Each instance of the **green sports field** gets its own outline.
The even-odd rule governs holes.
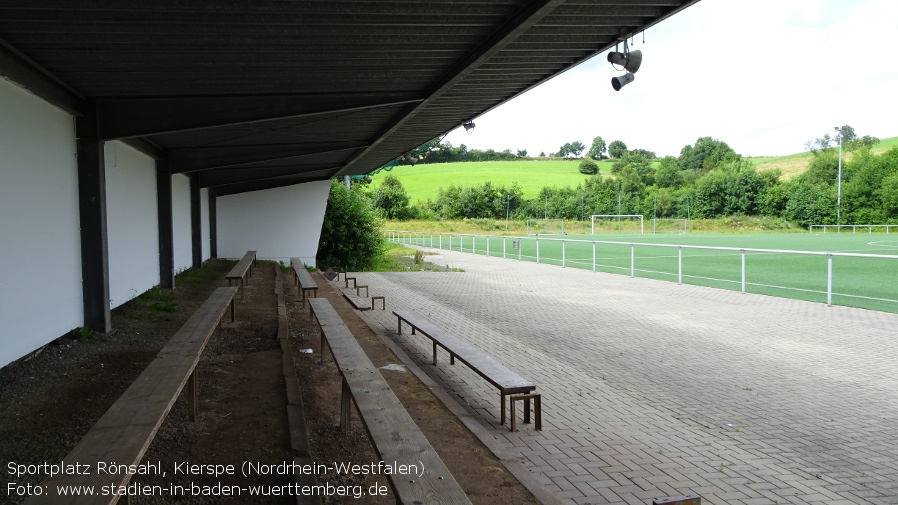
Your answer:
[[[898,313],[898,229],[892,229],[890,234],[860,232],[789,234],[728,235],[724,234],[600,234],[596,235],[505,237],[419,233],[415,235],[393,234],[393,240],[430,247],[450,249],[458,251],[495,256],[583,269],[677,282],[734,290],[776,296],[826,303],[830,298],[833,304]],[[831,290],[829,273],[830,258],[826,253],[832,253]],[[871,255],[888,257],[854,257],[841,254]],[[743,283],[743,256],[745,266]]]

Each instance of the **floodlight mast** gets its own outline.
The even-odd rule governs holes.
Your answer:
[[[839,132],[839,159],[838,164],[837,187],[837,233],[840,233],[841,229],[841,221],[840,217],[841,203],[841,183],[842,161],[842,128],[837,126],[834,129]]]

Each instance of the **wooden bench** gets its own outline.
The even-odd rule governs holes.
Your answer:
[[[228,281],[229,286],[231,286],[233,281],[238,281],[242,290],[244,286],[245,278],[248,272],[251,277],[254,270],[256,261],[256,251],[248,251],[229,272],[225,276]]]
[[[541,431],[541,402],[538,394],[532,392],[537,388],[534,384],[470,343],[453,335],[412,311],[394,310],[393,313],[398,319],[397,333],[401,334],[402,323],[404,322],[412,328],[412,334],[419,332],[429,338],[433,345],[433,364],[437,365],[437,348],[441,347],[450,353],[450,364],[454,364],[456,357],[500,391],[501,406],[500,422],[503,426],[506,421],[506,396],[529,393],[524,398],[526,413],[524,421],[529,422],[529,401],[534,399],[535,419],[535,428]],[[513,407],[511,413],[514,417]]]
[[[291,258],[291,264],[295,274],[297,288],[301,290],[302,294],[302,300],[305,302],[308,298],[308,293],[311,292],[315,298],[317,294],[318,287],[303,263],[299,258]]]
[[[131,477],[126,472],[115,475],[97,474],[97,464],[138,465],[162,423],[186,385],[190,419],[195,421],[197,412],[197,364],[208,341],[230,308],[232,322],[236,316],[234,302],[238,287],[221,287],[216,290],[177,332],[156,357],[62,461],[68,465],[89,465],[92,474],[56,475],[42,482],[46,489],[55,491],[56,486],[93,486],[99,492],[102,486],[127,486]],[[54,491],[45,495],[31,497],[26,504],[113,504],[120,496],[56,496]]]
[[[323,364],[324,350],[328,348],[342,375],[341,424],[345,431],[349,429],[351,406],[353,402],[368,433],[380,461],[407,465],[422,466],[423,475],[387,474],[398,503],[407,504],[421,503],[470,504],[469,499],[377,369],[370,360],[328,300],[324,298],[316,298],[309,301],[311,318],[316,319],[322,336],[321,359]]]

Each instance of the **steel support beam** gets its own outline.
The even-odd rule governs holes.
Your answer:
[[[386,107],[398,106],[421,102],[420,98],[410,96],[406,93],[381,93],[344,96],[340,95],[310,95],[203,97],[126,98],[103,98],[98,101],[102,137],[107,140],[128,138],[257,123],[269,121],[343,113]]]
[[[98,332],[108,333],[111,329],[107,223],[106,216],[106,195],[105,164],[103,142],[98,135],[96,114],[88,114],[76,119],[77,155],[82,278],[82,291],[84,318],[83,326]]]
[[[10,79],[39,97],[69,113],[75,116],[82,116],[91,111],[91,107],[82,96],[49,72],[16,49],[4,40],[0,38],[0,75]]]
[[[202,234],[201,230],[202,220],[200,187],[196,177],[190,177],[190,205],[192,256],[192,268],[202,268]]]
[[[174,261],[173,215],[172,178],[170,171],[170,164],[168,159],[164,158],[156,161],[156,187],[157,201],[158,243],[160,278],[159,287],[170,289],[175,288],[174,277]]]
[[[224,168],[251,167],[255,164],[275,162],[287,162],[300,158],[355,150],[365,148],[368,144],[364,142],[323,142],[315,143],[233,146],[215,147],[179,148],[170,150],[173,167],[173,173],[182,173]]]
[[[218,258],[217,249],[217,209],[216,194],[214,190],[210,189],[209,194],[208,206],[210,238],[210,258]]]

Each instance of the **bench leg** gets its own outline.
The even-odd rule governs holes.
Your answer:
[[[455,355],[451,353],[450,354],[450,365],[454,365],[455,363]]]
[[[501,393],[501,397],[500,420],[500,424],[504,426],[506,419],[506,398],[507,394]]]
[[[236,320],[236,301],[233,297],[231,300],[230,307],[231,322],[235,322]]]
[[[433,345],[433,365],[437,365],[437,344],[434,340]]]
[[[511,431],[516,431],[516,418],[515,403],[519,400],[523,400],[524,406],[524,423],[529,425],[531,416],[530,409],[531,400],[533,400],[535,421],[535,430],[542,430],[541,419],[541,398],[540,394],[534,393],[509,397],[510,407],[510,427]]]
[[[192,422],[196,421],[198,408],[197,369],[195,366],[188,379],[187,387],[189,420]]]
[[[341,427],[345,434],[349,434],[351,422],[351,398],[350,389],[345,379],[342,382],[341,411]]]

